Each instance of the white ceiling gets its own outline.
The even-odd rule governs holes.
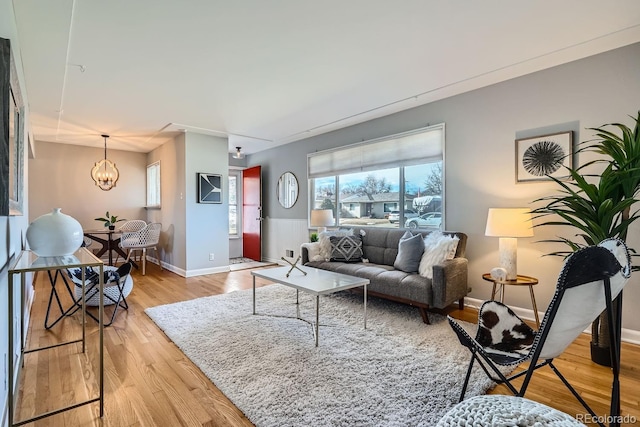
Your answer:
[[[640,41],[640,0],[545,0],[529,1],[497,0],[397,0],[231,0],[13,0],[31,115],[32,132],[36,140],[102,147],[102,133],[110,134],[109,148],[149,152],[183,130],[229,137],[229,152],[237,145],[251,153],[375,118],[580,58]]]

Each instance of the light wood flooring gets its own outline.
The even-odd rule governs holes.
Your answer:
[[[98,403],[91,404],[30,424],[37,426],[114,426],[252,426],[248,420],[157,327],[143,312],[148,307],[251,288],[251,269],[190,278],[184,278],[150,264],[146,276],[134,270],[135,288],[128,298],[129,310],[120,312],[113,325],[105,329],[105,414],[101,420],[98,415]],[[20,383],[20,392],[16,420],[27,417],[97,395],[97,384],[94,380],[97,363],[97,328],[95,322],[88,320],[88,350],[84,355],[77,344],[26,355]],[[589,336],[583,335],[556,361],[559,368],[599,415],[608,413],[609,391],[611,380],[610,370],[591,362],[589,356]],[[69,317],[48,331],[43,327],[50,287],[46,274],[40,274],[35,282],[36,298],[32,310],[28,349],[67,340],[80,335],[78,316]],[[525,396],[573,415],[585,413],[582,408],[547,367],[536,374]],[[624,343],[622,351],[622,413],[640,418],[640,347]],[[460,311],[454,305],[447,312],[460,319],[475,322],[477,314],[472,308]],[[505,387],[499,385],[491,393],[510,394]],[[261,286],[269,283],[258,280]]]

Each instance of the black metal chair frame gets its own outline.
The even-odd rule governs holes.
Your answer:
[[[595,420],[600,419],[553,363],[553,359],[538,361],[566,290],[595,281],[602,281],[611,338],[611,354],[613,378],[610,413],[613,427],[619,425],[620,403],[620,390],[619,377],[620,365],[621,301],[622,289],[619,293],[620,297],[616,298],[615,305],[612,301],[611,278],[620,272],[623,267],[608,249],[598,246],[591,246],[575,253],[567,261],[560,277],[554,298],[546,313],[532,347],[533,352],[512,363],[502,364],[491,358],[492,355],[484,351],[484,347],[470,336],[450,317],[448,318],[461,343],[471,351],[472,355],[460,397],[461,402],[464,398],[474,363],[476,360],[487,376],[498,384],[504,384],[516,396],[523,397],[527,389],[533,374],[537,369],[548,365],[563,383]],[[508,377],[503,374],[496,365],[515,365],[527,360],[529,359],[529,366],[526,370]],[[512,381],[523,376],[525,377],[519,390],[513,385]],[[573,276],[569,277],[570,272]]]
[[[50,329],[65,317],[75,314],[78,310],[82,309],[82,303],[81,298],[76,297],[65,275],[61,273],[61,270],[56,270],[55,275],[51,276],[51,271],[47,271],[52,288],[50,294],[44,325],[46,329]],[[114,306],[109,322],[104,324],[105,327],[110,326],[115,319],[119,307],[128,310],[128,304],[124,295],[125,280],[116,282],[109,282],[118,287],[118,297],[115,299],[105,292],[104,296],[105,300],[111,301]],[[66,309],[63,308],[56,286],[58,276],[64,283],[67,290],[73,301],[72,305]],[[85,300],[87,301],[99,293],[99,287],[97,283],[86,284],[85,295]],[[60,311],[60,316],[54,320],[51,324],[48,324],[52,304],[54,297]],[[86,314],[97,322],[99,322],[98,317],[87,310]],[[74,282],[75,287],[81,285]]]
[[[112,298],[109,294],[104,293],[105,300],[110,300],[114,305],[113,311],[109,320],[109,322],[104,324],[105,327],[110,326],[113,322],[117,313],[118,308],[122,307],[123,309],[128,310],[128,304],[124,295],[124,289],[125,281],[122,280],[117,282],[108,282],[118,287],[118,295],[117,299]],[[85,288],[85,300],[89,300],[99,292],[98,284],[92,283]],[[82,308],[81,298],[76,299],[74,298],[75,303],[68,311],[69,316],[73,314],[78,310]],[[86,310],[86,314],[97,322],[100,320],[95,315]],[[76,286],[82,286],[77,284],[76,284]],[[105,310],[107,305],[105,303]]]

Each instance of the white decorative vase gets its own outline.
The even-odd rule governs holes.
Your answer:
[[[54,208],[52,212],[41,216],[34,220],[29,226],[26,233],[26,238],[31,250],[39,256],[45,257],[71,255],[82,245],[83,239],[83,229],[79,222],[71,216],[61,213],[61,208]]]

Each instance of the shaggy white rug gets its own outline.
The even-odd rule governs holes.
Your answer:
[[[319,347],[315,348],[311,324],[296,319],[295,290],[276,284],[256,289],[257,315],[252,315],[251,289],[150,308],[145,311],[166,334],[256,426],[433,426],[458,400],[470,354],[460,343],[444,317],[430,313],[431,325],[423,324],[417,309],[375,298],[369,298],[367,330],[363,328],[362,295],[342,293],[320,297],[320,320]],[[483,394],[492,384],[478,367],[471,377],[467,397]],[[299,311],[302,318],[315,320],[315,298],[301,291]],[[468,324],[469,330],[474,331],[475,325]]]

